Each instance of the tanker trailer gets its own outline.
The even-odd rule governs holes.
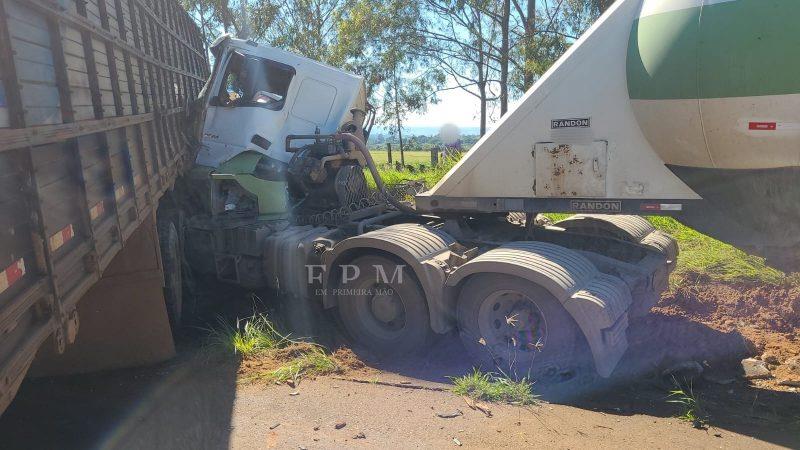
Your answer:
[[[417,199],[420,207],[431,212],[483,210],[567,211],[579,213],[618,212],[671,214],[702,232],[766,257],[773,266],[796,271],[800,246],[800,205],[795,184],[800,160],[800,65],[794,56],[800,48],[800,33],[795,25],[800,17],[800,3],[789,0],[625,0],[617,2],[536,84],[487,136],[433,189]],[[497,183],[497,173],[505,174],[503,183]]]

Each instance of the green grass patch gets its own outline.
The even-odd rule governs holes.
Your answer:
[[[290,339],[288,335],[280,334],[266,315],[258,314],[249,318],[237,320],[233,325],[220,318],[217,326],[209,330],[208,346],[229,355],[242,357],[243,381],[261,380],[271,382],[286,382],[290,380],[296,384],[303,377],[323,375],[340,371],[341,367],[325,349],[317,344]]]
[[[518,381],[492,373],[485,373],[476,369],[470,374],[459,377],[450,377],[454,386],[453,392],[458,395],[467,396],[476,400],[491,402],[499,402],[517,405],[527,405],[534,404],[538,398],[533,394],[532,385],[526,378]]]
[[[704,408],[700,398],[693,390],[691,386],[686,387],[682,387],[676,382],[676,388],[670,392],[667,402],[679,405],[681,410],[677,417],[682,420],[692,423],[695,428],[701,429],[706,427],[709,418]]]
[[[430,151],[404,151],[404,161],[406,165],[419,166],[419,165],[430,166],[431,164],[431,155]],[[372,149],[371,152],[373,159],[377,165],[384,165],[388,164],[388,155],[386,149],[380,150]],[[392,153],[392,157],[393,163],[400,161],[400,154],[399,150],[395,148]]]
[[[292,342],[288,337],[279,333],[266,315],[258,314],[249,318],[237,320],[234,325],[221,318],[218,319],[218,325],[209,330],[209,345],[227,352],[247,357],[260,353],[284,347]]]
[[[676,269],[673,275],[673,283],[693,282],[699,278],[728,282],[753,282],[771,284],[780,284],[787,281],[786,275],[782,272],[767,265],[764,258],[748,254],[728,244],[703,234],[682,224],[673,218],[652,216],[647,218],[655,227],[670,234],[677,240],[680,250]]]
[[[428,165],[421,170],[409,170],[405,168],[398,170],[394,165],[380,164],[376,161],[381,178],[386,186],[392,186],[401,184],[410,181],[421,181],[428,189],[432,187],[459,161],[455,158],[445,158],[436,166],[432,166]],[[365,174],[367,179],[368,185],[372,188],[376,187],[374,180],[368,169]]]

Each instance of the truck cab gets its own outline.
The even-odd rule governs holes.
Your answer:
[[[196,158],[196,165],[216,169],[235,156],[248,151],[256,152],[285,163],[293,156],[284,150],[286,135],[319,133],[328,134],[337,132],[351,117],[351,111],[355,109],[363,111],[367,110],[366,91],[363,78],[306,58],[277,49],[224,35],[216,40],[211,49],[216,60],[213,74],[205,88],[203,100],[206,113],[200,145]]]

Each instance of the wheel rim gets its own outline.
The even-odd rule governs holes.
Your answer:
[[[359,319],[370,334],[383,339],[394,339],[401,335],[406,325],[406,312],[402,297],[397,291],[388,285],[373,283],[364,288],[364,294],[357,297],[355,306]]]
[[[478,321],[481,343],[485,345],[495,361],[499,363],[521,359],[530,359],[535,357],[536,353],[541,352],[547,343],[547,323],[544,315],[536,303],[526,295],[514,290],[500,290],[494,292],[485,298],[478,311]]]

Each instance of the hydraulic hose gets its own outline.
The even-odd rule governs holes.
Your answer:
[[[354,135],[347,133],[337,133],[334,137],[353,144],[356,149],[364,156],[368,167],[374,179],[379,190],[384,196],[389,203],[400,211],[408,214],[417,215],[421,214],[417,210],[397,200],[389,194],[376,167],[373,159],[365,143]]]

